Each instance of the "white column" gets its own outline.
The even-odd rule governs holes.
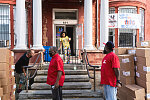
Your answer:
[[[42,0],[33,0],[33,45],[32,49],[39,49],[37,50],[42,49],[43,49],[42,42]]]
[[[16,45],[14,49],[18,50],[22,50],[27,49],[26,42],[26,37],[27,39],[26,32],[26,24],[25,9],[25,0],[16,0],[16,35],[17,41]]]
[[[100,16],[100,48],[98,48],[103,50],[105,45],[103,43],[109,42],[108,41],[108,20],[109,6],[109,1],[107,0],[101,0]]]
[[[84,49],[91,50],[95,49],[94,48],[94,46],[92,44],[92,37],[93,39],[92,34],[92,23],[93,25],[92,20],[92,13],[93,15],[92,10],[92,0],[84,0]]]

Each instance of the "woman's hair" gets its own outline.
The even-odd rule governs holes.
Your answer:
[[[67,33],[63,31],[62,31],[60,35],[62,38],[62,35],[64,32],[66,37]]]

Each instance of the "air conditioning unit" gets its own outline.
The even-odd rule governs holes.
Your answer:
[[[0,47],[8,47],[9,45],[9,40],[0,40]]]

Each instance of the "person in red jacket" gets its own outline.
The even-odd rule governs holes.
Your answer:
[[[52,99],[55,100],[62,100],[62,88],[65,78],[65,74],[63,66],[64,66],[63,61],[57,52],[57,48],[55,47],[51,47],[49,50],[49,54],[52,58],[50,63],[49,66],[47,77],[47,84],[50,85],[51,85],[52,91]]]
[[[101,84],[103,85],[105,98],[107,100],[117,100],[117,87],[120,87],[121,85],[121,83],[119,79],[120,71],[119,73],[120,64],[118,56],[114,53],[113,52],[114,44],[110,41],[109,41],[105,44],[104,53],[105,54],[107,55],[103,58],[102,62],[101,71]]]

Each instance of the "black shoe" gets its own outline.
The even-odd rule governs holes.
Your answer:
[[[18,88],[17,93],[20,93],[22,90],[23,89],[19,89]]]

